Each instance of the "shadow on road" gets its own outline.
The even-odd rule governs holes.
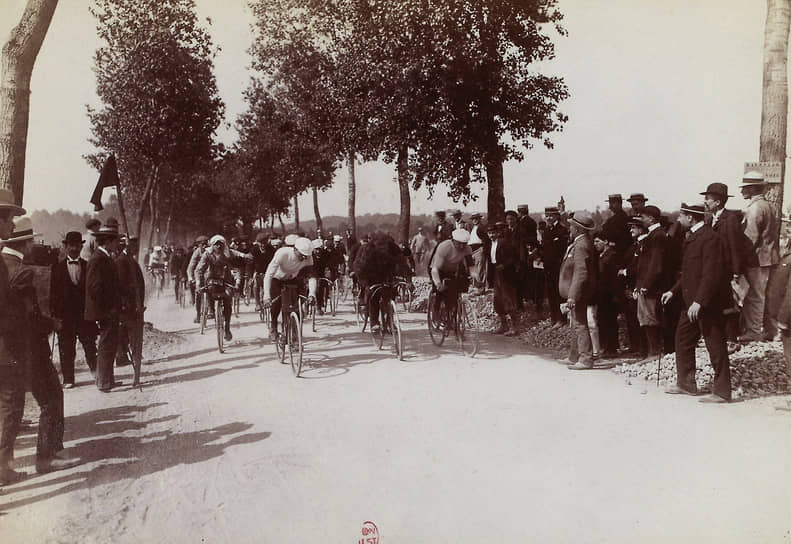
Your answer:
[[[14,486],[4,488],[3,499],[11,498],[14,494],[34,491],[34,495],[7,502],[0,501],[0,510],[7,511],[85,488],[93,488],[122,480],[133,481],[144,476],[166,470],[177,465],[199,463],[223,455],[227,448],[238,445],[255,443],[269,438],[270,432],[247,433],[254,425],[243,422],[233,422],[203,430],[180,433],[166,430],[135,437],[117,436],[122,430],[138,429],[167,420],[172,418],[158,418],[145,421],[128,422],[135,412],[144,412],[149,407],[123,406],[93,411],[66,419],[69,438],[98,436],[103,430],[95,428],[97,423],[113,424],[113,435],[84,440],[68,449],[70,455],[80,458],[82,466],[97,462],[101,464],[75,472],[64,473],[54,478],[33,477]]]

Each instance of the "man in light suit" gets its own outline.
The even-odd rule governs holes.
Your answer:
[[[111,217],[97,232],[97,249],[89,261],[86,270],[86,286],[85,319],[97,322],[99,333],[96,379],[97,388],[103,392],[109,392],[121,383],[114,380],[114,364],[118,342],[120,303],[120,286],[117,268],[113,259],[113,255],[118,245],[118,222]]]
[[[676,347],[677,383],[665,391],[670,394],[697,395],[695,349],[702,334],[715,372],[711,395],[702,398],[701,402],[725,403],[731,400],[730,370],[725,333],[725,322],[723,311],[730,303],[730,291],[726,269],[724,265],[723,248],[720,238],[704,221],[704,206],[681,204],[679,222],[689,231],[683,250],[681,274],[674,286],[661,297],[662,304],[667,304],[672,297],[683,297],[685,311],[681,312],[676,331]]]
[[[96,372],[97,349],[96,344],[97,330],[95,322],[84,319],[86,275],[87,269],[87,262],[79,256],[84,242],[80,233],[73,231],[67,233],[63,242],[66,253],[66,257],[51,267],[50,282],[50,309],[52,317],[60,321],[61,328],[58,332],[58,338],[61,372],[65,389],[74,388],[76,342],[79,337],[86,357],[86,362],[92,374]]]
[[[572,370],[585,370],[593,367],[593,349],[587,315],[587,307],[595,297],[598,280],[598,255],[594,248],[590,235],[595,226],[593,219],[587,212],[577,212],[569,219],[570,238],[572,239],[561,264],[558,289],[561,299],[565,300],[575,333],[572,337],[568,368]]]

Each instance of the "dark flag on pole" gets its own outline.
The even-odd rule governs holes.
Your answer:
[[[102,201],[102,194],[105,187],[117,186],[119,182],[119,178],[115,156],[111,154],[107,159],[101,171],[100,176],[90,201],[94,206],[96,212],[103,210]]]

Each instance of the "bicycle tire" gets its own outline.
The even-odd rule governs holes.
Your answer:
[[[299,377],[302,369],[303,355],[303,344],[300,320],[296,312],[292,312],[289,317],[289,323],[288,327],[289,335],[288,344],[291,367],[295,377]]]
[[[275,346],[278,359],[281,364],[285,364],[285,358],[286,348],[285,343],[288,339],[287,330],[283,323],[281,323],[282,333],[276,333],[275,337],[273,340]],[[281,315],[281,322],[285,320]]]
[[[330,303],[330,312],[331,316],[335,317],[337,312],[338,298],[337,280],[331,283],[330,288],[329,305]]]
[[[440,308],[440,316],[435,316],[434,308],[437,294],[434,290],[429,294],[427,314],[427,323],[431,339],[433,344],[438,347],[442,346],[447,335],[441,323],[441,318],[442,308]],[[439,324],[439,327],[434,325]]]
[[[477,325],[477,318],[474,307],[467,301],[460,297],[457,307],[456,335],[461,347],[463,354],[469,357],[473,357],[477,354],[479,347],[479,333]]]
[[[218,297],[215,307],[215,328],[217,335],[217,341],[219,353],[224,353],[224,347],[225,321],[223,311],[224,311],[222,298]]]
[[[309,311],[311,315],[311,330],[315,333],[317,329],[316,328],[316,319],[318,304],[317,302],[312,303],[314,304],[309,305]]]
[[[369,328],[374,345],[377,349],[381,350],[383,345],[386,328],[388,324],[388,311],[380,305],[379,314],[379,328],[378,332],[375,331],[373,325]]]
[[[399,361],[403,361],[404,357],[404,351],[403,334],[399,317],[395,301],[390,301],[392,315],[390,324],[391,334],[393,338],[393,342],[397,357]]]

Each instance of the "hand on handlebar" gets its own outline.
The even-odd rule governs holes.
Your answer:
[[[264,297],[262,301],[262,306],[265,308],[270,308],[272,304],[271,298],[267,297]]]

